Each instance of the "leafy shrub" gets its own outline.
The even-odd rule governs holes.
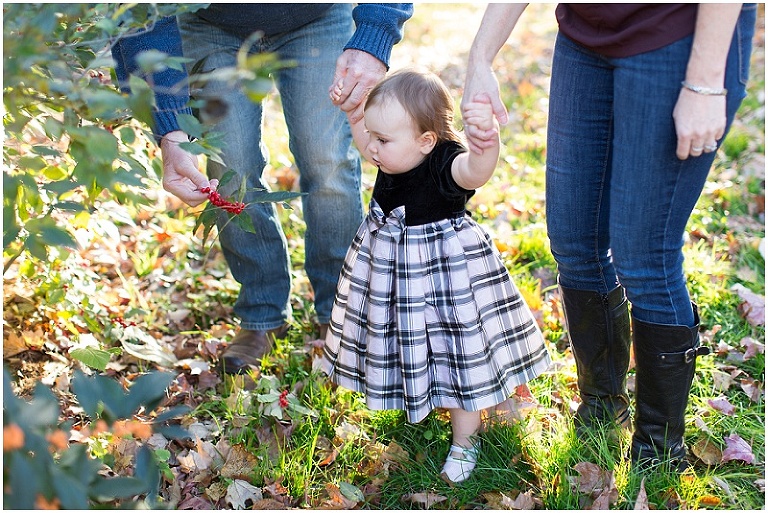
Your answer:
[[[51,390],[41,383],[36,386],[33,400],[27,402],[13,394],[9,373],[4,369],[3,424],[3,452],[4,506],[13,509],[83,509],[99,505],[112,505],[117,501],[143,495],[149,506],[156,505],[160,471],[156,456],[147,444],[142,444],[136,454],[133,476],[105,477],[103,473],[103,462],[93,457],[86,444],[68,445],[70,424],[59,425],[60,406],[57,399]],[[168,373],[150,373],[137,378],[127,394],[115,380],[100,376],[89,378],[77,371],[72,388],[84,412],[93,419],[99,419],[103,429],[114,437],[124,434],[147,435],[153,430],[175,437],[184,436],[185,432],[176,426],[163,426],[164,422],[181,414],[186,409],[174,408],[159,415],[150,423],[132,420],[141,409],[146,416],[157,407],[165,396],[165,390],[174,376]]]

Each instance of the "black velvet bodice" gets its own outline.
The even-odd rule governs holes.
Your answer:
[[[451,164],[456,157],[467,150],[461,145],[451,140],[437,145],[431,153],[415,168],[405,173],[397,174],[387,174],[379,170],[374,186],[373,197],[386,215],[399,206],[405,206],[405,221],[407,226],[415,226],[437,221],[465,213],[466,203],[475,191],[462,188],[454,180],[451,173]]]

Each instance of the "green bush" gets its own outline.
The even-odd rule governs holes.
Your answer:
[[[146,444],[142,444],[136,453],[133,476],[105,477],[102,472],[105,463],[94,457],[86,444],[68,444],[70,423],[59,425],[60,408],[57,398],[45,385],[38,383],[32,400],[26,401],[14,395],[8,371],[4,370],[3,422],[4,428],[3,478],[4,482],[3,499],[4,507],[12,509],[85,509],[90,507],[110,505],[128,506],[131,498],[141,496],[148,506],[156,506],[160,477],[160,468],[152,449]],[[146,417],[157,407],[165,396],[165,390],[175,375],[167,373],[152,373],[143,375],[136,380],[127,394],[115,380],[100,376],[89,378],[77,371],[72,387],[81,407],[89,417],[103,421],[106,425],[106,431],[116,436],[128,426],[149,426],[152,430],[174,437],[186,436],[186,432],[175,426],[164,426],[165,422],[183,413],[187,408],[174,408],[159,415],[148,424],[130,420],[141,410]]]

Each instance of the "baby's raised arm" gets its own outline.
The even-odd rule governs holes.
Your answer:
[[[490,178],[495,170],[498,160],[500,148],[499,131],[499,125],[494,115],[490,99],[485,93],[476,96],[463,105],[463,120],[465,127],[472,126],[478,130],[496,134],[488,140],[496,143],[483,149],[480,153],[473,150],[460,155],[453,161],[452,170],[453,177],[457,184],[466,189],[477,189],[486,183]]]

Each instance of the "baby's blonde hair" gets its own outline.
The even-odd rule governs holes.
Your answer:
[[[389,99],[395,99],[401,104],[413,121],[416,129],[420,133],[431,131],[436,134],[438,143],[448,141],[461,142],[461,138],[455,131],[453,127],[454,115],[454,102],[447,88],[440,78],[432,72],[411,68],[406,68],[395,72],[377,84],[372,90],[367,98],[366,109],[370,106],[380,104]]]

